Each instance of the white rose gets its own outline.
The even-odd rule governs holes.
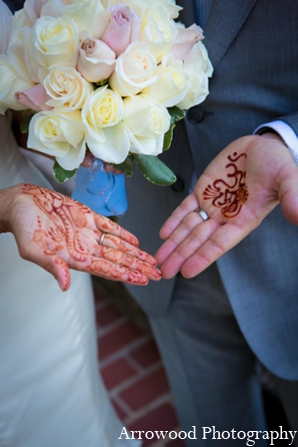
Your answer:
[[[162,6],[167,10],[169,14],[172,19],[177,18],[179,14],[179,11],[183,9],[181,6],[177,5],[175,0],[151,0],[151,3],[155,4],[153,5],[158,5]]]
[[[14,110],[23,110],[27,108],[17,103],[14,95],[16,92],[24,90],[31,88],[35,84],[29,83],[18,77],[16,72],[11,65],[9,61],[8,56],[4,55],[0,55],[0,114],[4,114],[7,109],[10,108]]]
[[[42,16],[35,23],[32,36],[35,49],[34,55],[39,64],[44,67],[47,68],[53,65],[75,65],[76,56],[75,55],[78,45],[78,30],[74,21],[70,18],[66,16],[55,18],[54,17]]]
[[[21,10],[15,12],[12,18],[12,24],[13,30],[20,29],[24,27],[25,26],[32,27],[31,23],[26,15],[24,11],[24,9],[19,9]]]
[[[10,62],[12,66],[17,73],[19,77],[28,82],[38,82],[38,71],[40,68],[40,66],[34,57],[32,44],[31,41],[31,35],[32,31],[31,28],[23,27],[23,28],[14,30],[8,49],[7,53]]]
[[[84,79],[77,70],[71,67],[53,67],[42,83],[47,93],[52,98],[46,102],[47,105],[56,109],[62,108],[64,112],[69,112],[82,108],[88,96],[93,90],[93,86]]]
[[[213,72],[213,68],[208,56],[207,50],[202,42],[198,42],[194,46],[189,55],[185,60],[184,65],[184,70],[189,77],[191,83],[191,87],[183,99],[176,105],[182,109],[187,109],[199,104],[204,101],[209,93],[209,77],[211,77]]]
[[[78,34],[85,30],[91,36],[99,39],[103,34],[109,22],[109,17],[108,13],[100,0],[72,0],[68,1],[54,0],[47,0],[42,8],[41,13],[42,16],[50,16],[57,17],[64,15],[74,20],[78,29]]]
[[[137,94],[146,87],[152,84],[156,79],[153,74],[157,66],[155,59],[149,50],[146,44],[142,42],[136,42],[130,44],[124,53],[119,56],[116,62],[115,70],[110,78],[109,82],[112,88],[118,92],[122,96],[127,96]]]
[[[55,157],[60,166],[67,170],[77,169],[84,159],[85,155],[85,134],[80,112],[76,111],[69,113],[43,111],[34,115],[30,122],[29,128],[28,147],[48,155]]]
[[[97,157],[109,163],[120,163],[124,161],[129,153],[130,143],[127,130],[121,121],[123,116],[123,102],[121,97],[117,92],[110,89],[106,86],[97,89],[89,96],[82,110],[82,118],[86,128],[86,141],[91,152]]]
[[[175,23],[170,17],[169,13],[164,7],[160,6],[155,6],[148,11],[143,21],[141,35],[141,40],[145,41],[148,45],[149,49],[156,59],[158,63],[168,51],[171,47],[173,42],[177,35],[178,31]]]
[[[155,156],[161,153],[163,149],[164,138],[164,134],[169,130],[171,118],[166,108],[153,98],[145,95],[138,95],[131,97],[125,98],[123,102],[124,110],[123,122],[129,130],[129,135],[131,143],[131,152]]]
[[[185,67],[185,71],[188,75],[191,83],[191,86],[189,90],[182,100],[175,105],[178,107],[185,110],[189,109],[189,108],[199,104],[205,100],[209,92],[209,87],[208,89],[209,81],[208,76],[203,72],[199,68],[198,64],[192,63]]]
[[[213,73],[213,67],[211,62],[209,58],[207,50],[203,42],[199,41],[193,47],[191,51],[184,61],[185,65],[189,63],[196,62],[199,64],[201,70],[209,77],[211,77]]]
[[[145,94],[155,98],[166,107],[171,107],[176,105],[181,102],[191,87],[191,83],[187,74],[184,70],[182,61],[176,60],[172,54],[168,54],[163,58],[162,63],[158,67],[155,74],[157,78],[156,82],[142,91]]]

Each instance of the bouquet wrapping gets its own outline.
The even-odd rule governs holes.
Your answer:
[[[124,180],[114,179],[118,174],[105,173],[104,165],[109,163],[129,178],[137,165],[147,179],[158,185],[168,185],[175,182],[175,175],[157,156],[170,147],[175,122],[184,117],[186,110],[202,102],[208,94],[208,82],[213,70],[203,41],[203,30],[195,24],[187,28],[177,20],[181,8],[172,0],[126,0],[120,3],[116,0],[25,0],[24,8],[13,15],[11,34],[6,54],[0,54],[0,114],[9,109],[24,111],[23,131],[28,131],[28,147],[55,158],[53,173],[57,181],[64,181],[74,175],[83,161],[88,149],[96,159],[88,174],[79,168],[76,193],[82,199],[82,188],[94,196],[92,206],[108,202],[110,197],[114,197],[113,205],[107,207],[107,213],[121,214],[125,207],[121,198],[121,212],[117,212],[116,202],[121,195],[109,192],[110,187],[124,188]],[[92,184],[97,175],[102,175],[101,179]]]

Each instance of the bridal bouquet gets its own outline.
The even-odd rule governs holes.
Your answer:
[[[64,181],[72,176],[83,161],[87,148],[98,159],[113,165],[130,177],[136,164],[148,180],[161,185],[171,184],[176,180],[174,174],[156,157],[170,147],[175,122],[185,116],[185,110],[202,102],[208,94],[208,78],[213,72],[203,41],[202,29],[194,24],[188,28],[173,20],[178,18],[180,7],[172,0],[125,0],[121,3],[116,0],[26,0],[23,9],[14,14],[11,38],[6,55],[0,55],[0,113],[4,113],[7,108],[24,111],[23,129],[29,131],[27,147],[54,157],[56,161],[53,168],[54,175],[58,181]]]

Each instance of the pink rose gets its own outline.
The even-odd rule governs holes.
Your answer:
[[[196,42],[201,41],[204,37],[202,28],[195,24],[194,24],[187,28],[184,28],[180,26],[178,28],[178,34],[173,42],[170,52],[175,56],[175,58],[183,61],[188,55],[192,49]]]
[[[39,112],[43,110],[52,110],[53,108],[46,105],[46,102],[52,98],[46,93],[46,91],[41,84],[38,84],[33,87],[27,90],[15,93],[15,98],[17,103],[23,106],[36,112]]]
[[[41,15],[41,10],[43,6],[46,2],[48,0],[26,0],[24,4],[24,12],[26,16],[31,24],[33,26],[35,22]]]
[[[142,23],[140,17],[132,10],[124,4],[119,4],[108,8],[110,15],[110,21],[101,39],[114,51],[117,57],[126,50],[126,49],[131,42],[138,41],[140,37],[141,23]]]
[[[116,55],[107,44],[97,39],[94,39],[90,37],[86,37],[82,42],[79,49],[76,68],[87,81],[92,82],[99,82],[108,78],[114,72]]]

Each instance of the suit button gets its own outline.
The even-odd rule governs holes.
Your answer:
[[[175,183],[171,185],[171,187],[175,192],[179,192],[183,191],[184,187],[184,183],[182,179],[178,177],[177,178],[177,179]]]
[[[195,107],[190,108],[187,113],[188,120],[192,123],[195,124],[199,123],[203,121],[205,117],[206,111],[203,107],[199,106],[195,106]]]

